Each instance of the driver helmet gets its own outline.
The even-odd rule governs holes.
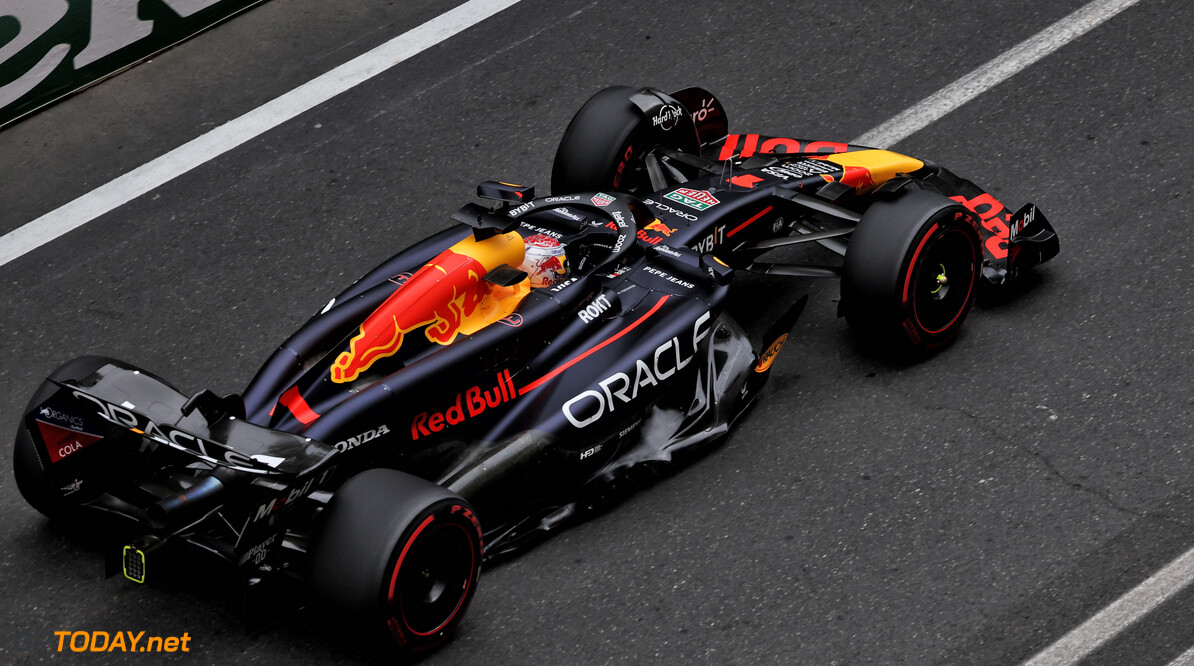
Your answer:
[[[518,268],[528,274],[531,288],[551,287],[565,281],[568,277],[568,271],[565,246],[559,240],[544,234],[536,234],[525,239],[525,253],[524,260]]]

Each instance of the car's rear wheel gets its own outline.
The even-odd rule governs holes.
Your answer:
[[[900,352],[928,352],[952,341],[975,302],[982,258],[977,219],[968,209],[938,194],[920,190],[906,190],[869,206],[850,239],[844,263],[841,287],[841,309],[851,327],[867,339]]]
[[[463,617],[474,594],[480,570],[482,550],[480,526],[468,502],[443,487],[395,470],[371,469],[351,479],[338,490],[325,511],[309,552],[313,592],[322,609],[374,636],[386,635],[401,652],[414,653],[433,649],[448,639]]]

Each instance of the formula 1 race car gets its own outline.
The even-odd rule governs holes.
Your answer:
[[[252,603],[267,604],[287,582],[295,582],[311,605],[352,621],[411,653],[436,647],[457,627],[475,592],[481,565],[610,502],[628,485],[720,440],[756,399],[807,297],[794,299],[769,320],[747,326],[730,311],[742,273],[841,278],[839,313],[862,338],[899,354],[926,354],[953,340],[981,289],[1000,290],[1059,251],[1057,235],[1031,203],[1013,213],[982,189],[936,165],[896,153],[829,141],[728,133],[724,107],[710,94],[694,87],[674,93],[619,87],[600,91],[580,109],[563,135],[552,172],[552,196],[536,199],[533,188],[489,181],[477,187],[487,205],[469,203],[452,216],[457,224],[396,254],[331,300],[270,357],[241,395],[184,394],[153,374],[117,360],[84,356],[60,366],[34,394],[17,431],[14,460],[17,485],[32,507],[55,519],[101,516],[116,524],[105,553],[110,572],[144,583],[169,562],[193,554],[215,558],[241,579]],[[813,264],[764,262],[761,256],[778,247],[817,243],[845,260]]]

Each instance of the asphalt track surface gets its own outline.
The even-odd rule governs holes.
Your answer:
[[[1010,205],[1034,200],[1060,233],[1063,251],[1015,299],[975,309],[956,345],[924,363],[896,364],[864,352],[833,315],[838,288],[831,282],[797,283],[811,298],[759,404],[720,449],[614,508],[483,574],[480,589],[455,641],[425,663],[607,663],[611,662],[1015,664],[1033,657],[1194,547],[1194,331],[1191,205],[1194,7],[1178,0],[1145,0],[893,147],[983,183]],[[576,108],[595,90],[610,84],[707,87],[724,99],[733,129],[831,139],[858,137],[1084,4],[1078,0],[1022,0],[1000,3],[890,2],[711,4],[523,1],[319,107],[0,268],[0,432],[12,433],[30,391],[62,360],[88,352],[116,356],[165,376],[184,390],[238,391],[279,342],[344,285],[412,240],[442,227],[481,179],[547,184],[556,141]],[[0,133],[0,233],[7,232],[447,10],[437,2],[275,0]],[[81,660],[55,651],[54,630],[131,630],[166,636],[190,633],[192,652],[169,655],[90,655],[90,663],[369,663],[371,655],[328,636],[303,615],[246,636],[233,605],[199,585],[163,589],[104,579],[96,553],[44,521],[16,493],[7,446],[0,453],[0,664]],[[1166,578],[1172,594],[1088,654],[1090,664],[1168,664],[1194,646],[1194,589]]]

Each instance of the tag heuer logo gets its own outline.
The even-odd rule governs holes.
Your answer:
[[[703,211],[712,206],[719,204],[721,202],[709,192],[705,190],[696,190],[685,188],[680,188],[664,195],[665,198],[679,203],[699,211]]]
[[[601,207],[605,207],[614,202],[614,198],[611,196],[603,193],[599,193],[590,198],[594,205]]]

